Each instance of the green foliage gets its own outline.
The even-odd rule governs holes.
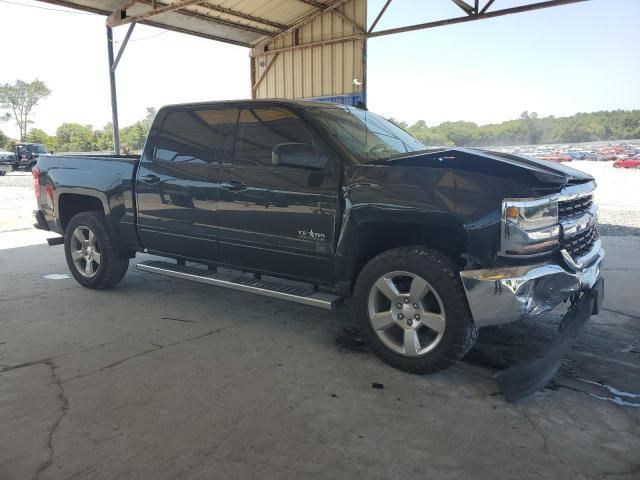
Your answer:
[[[63,123],[56,131],[56,149],[54,150],[65,152],[89,152],[94,150],[94,132],[91,125],[83,125],[76,123]]]
[[[5,146],[8,145],[11,140],[10,137],[9,137],[0,130],[0,149],[8,150],[9,149]]]
[[[57,148],[56,141],[56,137],[49,136],[47,133],[40,129],[33,128],[29,130],[29,131],[26,137],[27,142],[43,144],[49,151],[55,150]]]
[[[40,100],[47,97],[51,92],[44,82],[36,79],[32,82],[26,82],[18,79],[14,85],[8,84],[0,86],[0,108],[10,111],[15,120],[20,132],[20,140],[24,141],[27,136],[27,127],[32,122],[29,118],[30,113]],[[3,114],[2,118],[5,119],[7,114]]]
[[[526,111],[522,113],[519,119],[506,121],[501,123],[479,126],[471,122],[446,122],[434,127],[429,127],[421,120],[405,129],[426,145],[451,146],[496,146],[557,143],[572,143],[594,141],[636,139],[640,138],[640,110],[624,111],[623,110],[588,113],[579,113],[570,117],[556,118],[552,116],[541,118],[534,112],[530,114]],[[398,126],[404,123],[392,119]]]
[[[154,118],[157,112],[155,108],[147,108],[147,113],[144,119],[120,130],[120,142],[122,150],[127,149],[131,151],[136,151],[142,149]]]

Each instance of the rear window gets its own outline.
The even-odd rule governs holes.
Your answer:
[[[238,115],[238,108],[226,108],[224,109],[213,109],[170,112],[164,119],[157,143],[154,156],[156,161],[198,164],[204,164],[223,161],[224,156],[231,140]]]

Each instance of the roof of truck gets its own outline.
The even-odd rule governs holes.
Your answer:
[[[278,98],[274,98],[272,99],[244,99],[207,101],[165,105],[161,109],[167,109],[191,107],[208,107],[216,105],[239,104],[268,104],[289,105],[299,107],[315,107],[330,106],[343,108],[346,106],[342,104],[313,100],[288,99]]]

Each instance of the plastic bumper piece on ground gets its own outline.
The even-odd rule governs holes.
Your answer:
[[[571,348],[582,328],[592,314],[598,314],[604,298],[604,279],[600,278],[591,289],[581,296],[579,300],[570,308],[563,318],[561,324],[562,332],[538,358],[522,363],[496,373],[496,379],[505,398],[510,402],[514,402],[538,390],[548,383],[558,370],[564,353]]]

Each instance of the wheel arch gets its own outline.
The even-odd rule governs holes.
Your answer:
[[[464,228],[459,224],[448,222],[433,222],[425,223],[389,221],[372,221],[359,224],[353,230],[349,246],[349,257],[343,264],[345,269],[343,273],[351,290],[362,268],[373,258],[387,250],[404,246],[419,245],[441,252],[452,258],[462,268],[465,261],[461,256],[467,251],[467,237]]]
[[[106,214],[107,212],[105,201],[95,194],[86,192],[64,192],[58,193],[56,205],[57,205],[58,219],[62,232],[64,232],[71,219],[76,215],[83,212],[94,211],[100,211]]]

